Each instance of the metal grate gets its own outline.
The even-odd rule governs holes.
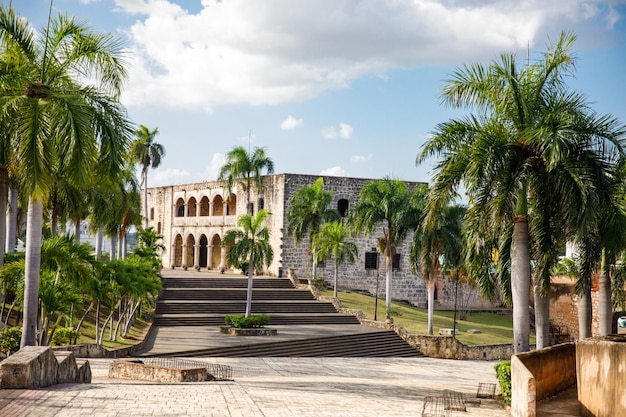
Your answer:
[[[198,361],[176,358],[147,358],[140,361],[146,365],[168,368],[179,369],[187,369],[206,368],[208,374],[211,375],[213,380],[224,381],[230,381],[233,377],[232,367],[227,365],[223,365],[201,362],[203,361]]]
[[[446,398],[439,396],[427,396],[424,398],[424,402],[422,410],[421,417],[448,417],[449,413],[446,409]]]
[[[467,410],[465,402],[465,397],[463,393],[458,392],[450,390],[444,390],[443,395],[446,401],[445,408],[446,406],[446,410],[453,411],[457,411],[466,412]]]
[[[477,392],[476,397],[479,398],[494,398],[495,396],[496,384],[492,383],[479,383]]]

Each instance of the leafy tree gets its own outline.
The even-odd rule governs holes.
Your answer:
[[[141,165],[142,169],[141,174],[141,181],[140,186],[143,186],[144,223],[144,227],[148,228],[148,210],[147,199],[148,177],[148,169],[160,166],[162,160],[165,155],[165,150],[164,146],[154,141],[154,139],[158,133],[158,128],[151,130],[144,125],[140,125],[134,132],[136,139],[131,143],[130,155],[133,161]]]
[[[441,272],[442,268],[459,268],[463,262],[463,220],[466,208],[459,205],[445,207],[438,215],[434,223],[419,225],[414,234],[410,257],[411,262],[422,274],[426,284],[428,295],[428,334],[433,335],[434,294],[437,278]]]
[[[248,259],[248,280],[246,309],[245,316],[249,318],[251,311],[251,304],[253,284],[253,270],[261,271],[265,265],[269,266],[273,258],[273,250],[269,241],[270,233],[268,228],[264,224],[270,213],[264,210],[260,210],[254,217],[249,213],[238,218],[238,226],[242,229],[232,229],[227,231],[221,244],[224,247],[230,247],[227,256],[227,261],[229,265],[238,265],[241,260]]]
[[[71,17],[60,15],[49,22],[49,29],[38,34],[24,18],[16,16],[12,8],[1,7],[0,12],[0,84],[0,125],[6,125],[6,120],[16,120],[14,135],[16,141],[14,149],[16,171],[30,174],[20,176],[20,190],[28,196],[25,298],[22,346],[35,344],[35,331],[37,320],[43,214],[43,206],[51,190],[54,171],[66,172],[68,181],[78,186],[84,185],[97,159],[96,170],[102,177],[115,176],[124,161],[130,131],[126,113],[118,100],[125,75],[122,41],[116,36],[98,33]]]
[[[247,194],[247,213],[252,215],[251,189],[255,188],[257,192],[261,192],[263,187],[262,180],[262,171],[264,170],[269,174],[274,173],[274,165],[272,160],[266,156],[265,148],[256,147],[251,154],[242,147],[234,147],[227,155],[225,164],[220,170],[217,180],[223,182],[226,186],[230,197],[235,184],[239,183]]]
[[[305,186],[296,191],[290,198],[288,202],[287,214],[288,234],[292,235],[297,246],[308,233],[309,241],[311,248],[314,239],[320,228],[326,222],[337,221],[341,218],[337,210],[329,209],[329,206],[332,200],[332,192],[324,190],[323,178],[319,177],[313,184]],[[312,276],[315,280],[316,272],[316,261],[313,257],[312,268]]]
[[[330,258],[335,258],[334,275],[334,297],[337,299],[339,266],[345,262],[354,263],[358,256],[358,247],[354,242],[346,240],[350,237],[351,232],[347,226],[340,222],[323,223],[321,230],[315,236],[313,240],[313,248],[314,258],[318,261],[324,262]]]
[[[580,225],[589,219],[601,202],[601,191],[612,184],[611,168],[620,164],[623,157],[623,129],[614,118],[593,113],[582,95],[567,88],[564,78],[573,71],[574,61],[569,49],[576,38],[564,32],[557,42],[549,47],[541,59],[519,70],[514,54],[502,54],[500,60],[494,61],[487,66],[479,64],[464,67],[455,73],[443,88],[442,100],[451,107],[476,109],[476,113],[466,118],[439,124],[417,159],[418,163],[435,156],[443,157],[436,163],[433,190],[429,195],[427,222],[434,222],[438,212],[447,205],[460,185],[464,184],[473,206],[476,221],[467,224],[482,231],[490,227],[503,231],[511,231],[509,267],[514,320],[514,343],[516,353],[529,350],[529,305],[531,266],[531,242],[536,242],[536,254],[549,247],[548,243],[531,237],[548,236],[559,225],[566,237],[572,237]],[[534,217],[548,207],[552,208],[551,214],[536,221]],[[550,269],[550,261],[536,263],[536,268]],[[497,243],[506,243],[507,235],[503,235]],[[546,276],[544,271],[535,271],[538,277]],[[540,230],[544,225],[552,225],[546,230]],[[483,255],[491,250],[484,248]]]
[[[349,221],[357,233],[364,233],[369,236],[374,230],[381,230],[382,236],[378,236],[378,245],[386,260],[386,318],[390,320],[391,296],[391,287],[393,260],[398,245],[402,242],[409,232],[414,230],[422,214],[421,206],[426,194],[426,186],[420,186],[414,191],[408,190],[405,183],[400,180],[386,177],[367,184],[361,189],[359,200],[352,208],[349,215]]]

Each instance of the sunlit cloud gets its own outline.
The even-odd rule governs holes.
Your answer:
[[[303,119],[298,119],[294,118],[291,114],[281,123],[280,127],[282,130],[289,131],[297,128],[298,127],[302,126],[303,122]]]

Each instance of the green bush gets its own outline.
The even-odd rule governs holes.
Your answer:
[[[511,405],[511,363],[512,362],[508,361],[498,363],[494,366],[496,373],[497,378],[499,382],[501,392],[502,392],[503,399],[506,405]]]
[[[66,345],[75,344],[77,339],[80,333],[74,329],[70,327],[62,327],[56,329],[52,338],[52,345]]]
[[[8,356],[15,352],[19,350],[20,346],[22,332],[22,328],[16,326],[14,327],[9,327],[2,330],[0,342],[0,351]]]
[[[263,327],[269,323],[270,317],[265,314],[251,314],[248,318],[243,314],[238,315],[229,315],[225,316],[225,321],[227,325],[231,325],[237,328],[250,328]]]

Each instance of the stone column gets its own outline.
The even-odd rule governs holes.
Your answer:
[[[186,270],[188,266],[187,263],[187,252],[188,248],[186,243],[182,245],[182,267],[185,271]]]
[[[212,259],[213,247],[211,244],[207,244],[207,269],[211,269],[213,268],[212,263]]]
[[[220,269],[221,271],[226,269],[226,249],[225,247],[221,247],[221,260]]]
[[[201,213],[201,200],[198,200],[196,204],[196,217],[199,217]]]
[[[170,260],[170,265],[172,269],[175,269],[176,265],[176,245],[175,243],[171,245]]]
[[[197,244],[195,245],[194,246],[194,267],[198,272],[200,269],[199,263],[200,251],[200,246],[201,245]]]

